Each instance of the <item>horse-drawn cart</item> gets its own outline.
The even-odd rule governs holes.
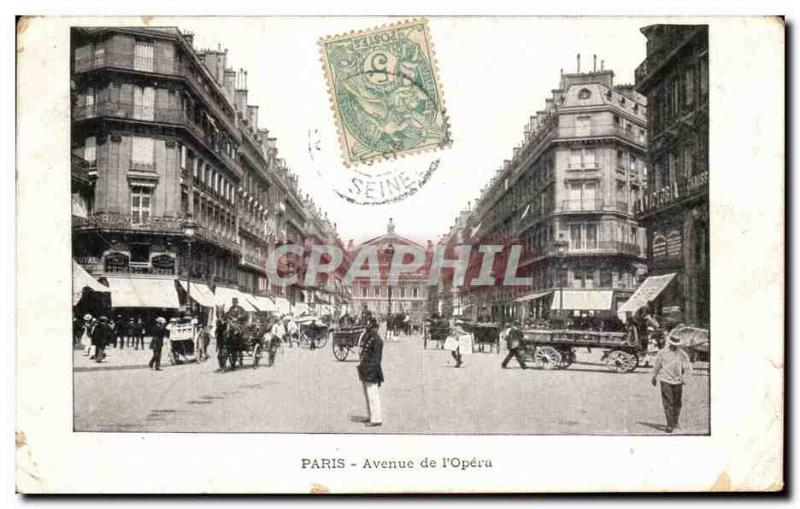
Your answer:
[[[499,324],[488,322],[464,322],[463,326],[464,330],[472,334],[474,338],[472,352],[478,351],[491,353],[493,349],[498,355],[500,352],[500,334],[501,328]]]
[[[567,369],[575,360],[575,348],[598,348],[604,350],[603,356],[607,369],[612,372],[625,373],[635,370],[639,363],[639,356],[644,353],[634,339],[633,335],[626,332],[615,332],[541,329],[524,329],[523,333],[522,350],[524,355],[534,362],[535,366],[547,369]]]
[[[337,361],[343,362],[347,359],[351,352],[360,353],[361,342],[366,332],[366,326],[355,326],[351,327],[343,327],[333,332],[332,337],[332,344],[333,354]]]
[[[299,335],[299,340],[301,345],[306,344],[310,349],[323,348],[327,343],[330,330],[328,325],[320,318],[315,316],[303,316],[295,320],[298,327]]]
[[[195,342],[195,327],[192,323],[182,324],[172,323],[167,326],[169,334],[166,344],[167,348],[167,360],[174,365],[184,363],[197,361],[197,350]]]
[[[439,349],[442,349],[445,341],[450,334],[450,328],[447,320],[437,319],[428,319],[423,322],[423,345],[426,350],[429,342],[436,342]]]

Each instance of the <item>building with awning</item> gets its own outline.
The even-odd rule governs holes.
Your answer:
[[[78,303],[83,295],[84,289],[87,288],[96,292],[107,293],[111,291],[108,287],[102,284],[89,274],[86,270],[73,260],[72,269],[73,288],[72,295],[72,302],[74,307]]]
[[[177,290],[175,286],[175,280],[171,278],[167,279],[157,278],[107,277],[111,294],[111,308],[149,308],[176,309],[180,307]]]
[[[277,308],[276,304],[268,297],[264,296],[260,296],[247,293],[243,294],[246,298],[258,311],[265,312],[275,312]]]
[[[191,298],[201,306],[213,308],[216,304],[216,300],[214,294],[208,286],[202,283],[198,283],[192,282],[189,290]],[[180,280],[179,282],[181,287],[185,292],[187,289],[187,285],[186,281]]]
[[[630,298],[618,309],[617,314],[621,321],[626,321],[628,312],[634,313],[643,306],[647,306],[650,302],[654,301],[669,285],[676,278],[676,273],[671,273],[662,275],[650,276],[641,284]]]
[[[547,297],[554,292],[551,290],[544,291],[534,292],[515,299],[515,302],[519,303],[523,303],[538,300],[544,297]]]
[[[291,305],[289,301],[284,297],[277,296],[275,299],[275,303],[278,313],[282,314],[286,314],[291,312]]]
[[[233,299],[236,298],[239,304],[245,311],[252,312],[259,311],[249,301],[244,294],[237,289],[228,287],[224,287],[218,286],[215,290],[214,294],[215,296],[215,301],[218,306],[222,306],[224,311],[227,311],[232,305]]]
[[[563,289],[563,307],[561,300],[562,291],[557,291],[553,292],[553,300],[551,306],[551,310],[557,311],[562,309],[566,311],[612,311],[614,293],[613,290],[583,290]]]

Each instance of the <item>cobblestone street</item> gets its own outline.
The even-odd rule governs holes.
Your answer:
[[[431,347],[423,349],[421,337],[413,336],[385,342],[383,360],[386,381],[381,390],[385,426],[367,429],[357,419],[366,415],[363,393],[356,371],[356,355],[341,363],[333,358],[330,342],[319,351],[285,347],[273,367],[246,368],[232,372],[218,372],[215,358],[207,362],[171,366],[166,360],[160,373],[147,369],[150,351],[109,349],[106,361],[98,365],[76,350],[74,357],[75,431],[370,433],[557,434],[662,434],[664,418],[659,391],[650,385],[649,369],[641,368],[630,374],[609,373],[599,361],[600,352],[578,351],[578,361],[565,371],[520,370],[513,361],[508,370],[499,367],[504,353],[478,353],[465,357],[465,366],[456,370],[449,352]],[[709,396],[708,371],[698,368],[685,388],[680,433],[701,434],[709,432]]]

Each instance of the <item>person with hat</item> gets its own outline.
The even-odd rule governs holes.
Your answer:
[[[162,317],[157,317],[153,332],[153,336],[150,344],[150,348],[153,353],[151,359],[148,364],[151,369],[160,370],[161,356],[164,339],[168,334],[166,327],[166,320]]]
[[[83,325],[81,335],[80,343],[83,348],[83,356],[89,356],[91,352],[92,345],[92,341],[91,336],[93,328],[93,318],[91,314],[86,314],[83,318]]]
[[[273,366],[278,348],[281,344],[287,334],[286,324],[288,323],[289,318],[289,314],[283,314],[263,336],[264,343],[268,349],[267,367]]]
[[[506,369],[512,358],[515,358],[523,370],[527,369],[527,366],[521,353],[522,341],[524,337],[521,329],[515,324],[511,324],[504,332],[508,353],[501,363],[501,368]]]
[[[357,368],[359,377],[363,387],[368,414],[367,427],[382,426],[382,415],[379,388],[384,381],[384,377],[381,364],[382,358],[383,341],[378,332],[379,325],[375,317],[371,315],[361,342],[360,362]]]
[[[108,321],[107,317],[101,316],[99,319],[99,324],[93,329],[92,336],[92,344],[95,350],[93,359],[98,363],[102,362],[105,357],[104,349],[106,345],[110,344],[114,333]]]
[[[687,376],[692,372],[692,366],[689,358],[685,351],[680,348],[681,344],[680,338],[669,335],[666,348],[659,351],[654,360],[651,383],[655,387],[660,380],[661,397],[666,419],[666,433],[672,433],[674,429],[679,427],[679,420],[682,403],[682,390]]]

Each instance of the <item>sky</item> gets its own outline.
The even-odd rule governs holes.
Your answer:
[[[444,100],[450,119],[453,144],[447,149],[376,164],[369,171],[404,170],[416,173],[439,158],[439,166],[425,186],[415,194],[399,202],[382,205],[356,205],[341,198],[332,190],[332,181],[351,170],[343,165],[317,43],[321,37],[372,27],[398,20],[384,17],[263,17],[199,18],[160,18],[156,22],[195,32],[195,48],[228,48],[228,67],[248,70],[248,103],[259,106],[259,124],[277,138],[278,152],[299,177],[299,186],[330,216],[344,242],[353,239],[357,242],[385,233],[389,218],[393,218],[397,233],[423,243],[428,240],[436,241],[449,230],[460,210],[478,197],[481,189],[521,140],[530,115],[544,108],[546,98],[558,87],[560,72],[576,72],[576,54],[581,53],[581,71],[591,70],[593,54],[615,73],[614,84],[633,83],[633,71],[645,57],[645,39],[638,29],[651,22],[643,18],[537,18],[429,17],[430,33],[436,54]],[[319,143],[319,150],[309,154],[309,131]]]

